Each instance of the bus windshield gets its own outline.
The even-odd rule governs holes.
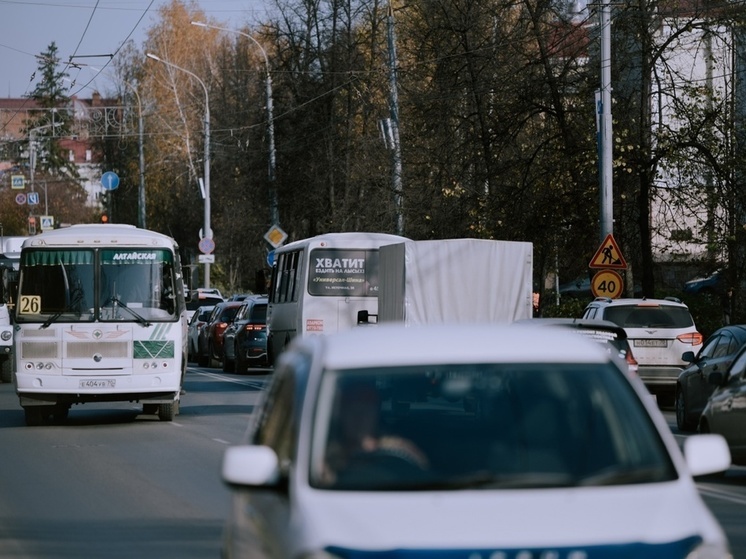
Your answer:
[[[173,256],[170,251],[162,249],[114,249],[66,248],[62,249],[35,249],[25,251],[21,257],[21,271],[16,318],[18,322],[40,322],[47,325],[53,322],[83,322],[104,321],[141,322],[174,320],[177,310]]]

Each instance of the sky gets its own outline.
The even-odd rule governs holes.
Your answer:
[[[158,20],[158,8],[171,0],[0,0],[0,98],[20,98],[32,92],[38,80],[34,75],[38,67],[37,55],[47,51],[49,45],[55,41],[61,62],[67,62],[72,55],[77,60],[99,68],[106,63],[107,58],[92,55],[113,54],[126,40],[131,40],[141,49],[147,32]],[[265,0],[195,0],[196,4],[203,10],[208,18],[213,19],[222,27],[239,28],[245,23],[263,19],[266,14]],[[105,95],[107,83],[95,84]],[[88,93],[78,93],[82,97],[90,97]]]

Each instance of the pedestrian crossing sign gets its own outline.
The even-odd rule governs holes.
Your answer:
[[[608,234],[595,254],[589,264],[589,268],[618,269],[627,269],[627,264],[612,234]]]
[[[54,217],[52,216],[42,216],[40,217],[41,229],[43,230],[47,230],[54,229]]]

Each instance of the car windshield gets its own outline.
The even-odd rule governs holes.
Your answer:
[[[693,327],[693,319],[687,308],[676,306],[640,306],[634,305],[624,306],[620,305],[606,308],[604,318],[611,321],[624,328],[671,328],[676,329]]]
[[[322,380],[316,405],[309,480],[314,487],[339,490],[428,490],[468,488],[480,489],[585,486],[659,482],[677,477],[670,458],[638,396],[614,365],[491,364],[327,371]]]

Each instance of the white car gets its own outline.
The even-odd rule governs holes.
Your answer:
[[[583,314],[583,319],[602,319],[610,321],[625,329],[634,356],[638,363],[638,374],[651,393],[656,394],[660,403],[673,404],[677,381],[682,370],[690,364],[682,359],[684,352],[691,351],[696,355],[701,348],[704,340],[703,335],[698,331],[689,309],[681,300],[671,297],[662,299],[628,298],[612,299],[605,297],[598,297],[588,304]]]
[[[624,362],[600,345],[572,332],[539,326],[449,325],[406,327],[383,324],[330,335],[296,338],[280,359],[244,444],[229,448],[224,456],[222,478],[232,488],[233,504],[224,532],[223,557],[281,558],[446,557],[590,559],[604,557],[729,558],[729,547],[723,531],[700,497],[692,477],[727,470],[731,459],[724,439],[716,435],[692,435],[680,450],[666,422],[638,378],[627,374]]]

